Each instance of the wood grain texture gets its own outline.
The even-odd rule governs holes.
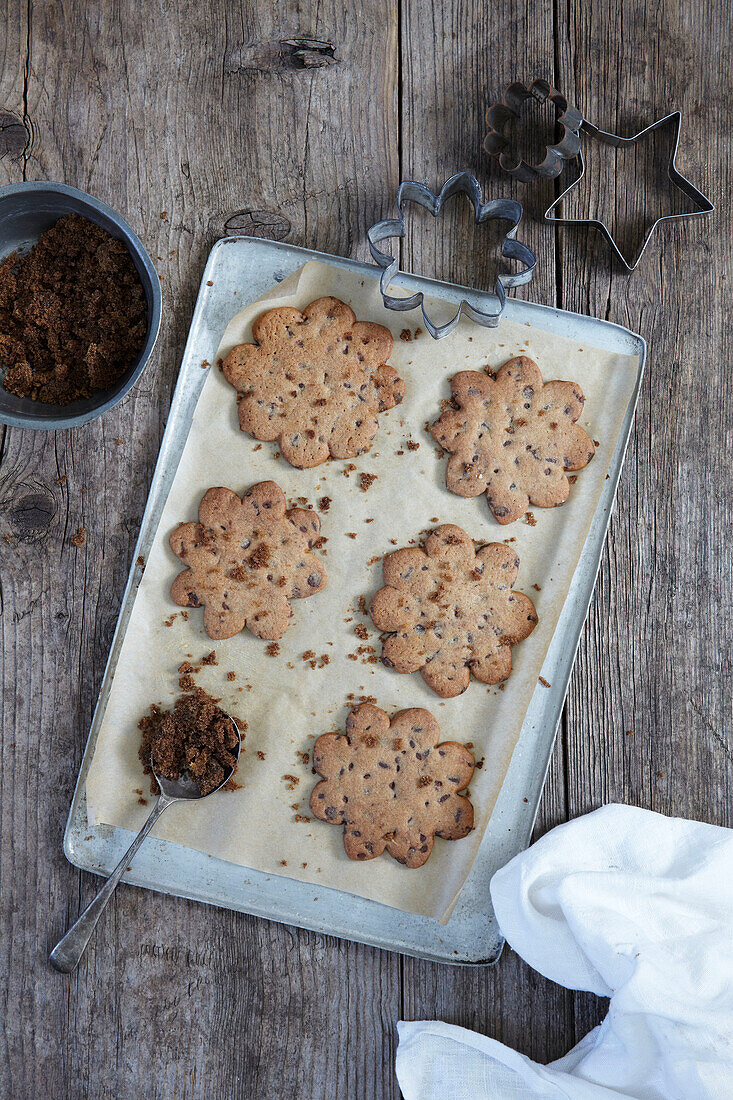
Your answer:
[[[388,213],[399,178],[418,178],[435,187],[459,167],[475,172],[490,195],[514,195],[527,206],[520,234],[541,259],[526,297],[626,324],[649,339],[648,371],[609,537],[538,819],[537,833],[611,799],[730,825],[733,757],[731,670],[731,394],[727,284],[731,274],[729,83],[726,67],[710,60],[731,36],[731,8],[721,0],[701,0],[693,19],[679,0],[643,5],[614,0],[601,11],[581,2],[453,0],[362,1],[349,7],[327,0],[271,5],[258,0],[131,4],[7,0],[0,37],[0,183],[48,177],[88,189],[120,210],[142,236],[163,275],[165,309],[158,354],[134,391],[113,412],[80,430],[56,434],[0,432],[0,558],[2,663],[0,809],[0,1096],[101,1097],[398,1098],[394,1076],[395,1020],[438,1017],[484,1031],[545,1062],[563,1053],[603,1016],[605,1003],[546,982],[507,949],[494,970],[455,969],[404,958],[122,886],[77,974],[64,980],[46,965],[47,950],[96,890],[99,881],[65,864],[61,836],[121,597],[205,257],[217,236],[240,230],[365,259],[365,227]],[[481,151],[484,112],[510,79],[550,78],[600,126],[630,134],[677,105],[684,113],[678,165],[718,204],[714,219],[660,226],[636,275],[623,276],[588,230],[544,227],[540,216],[561,183],[516,186]],[[402,265],[458,281],[491,285],[498,238],[485,239],[459,207],[438,231],[429,217],[410,221]],[[589,150],[589,173],[606,214],[636,229],[663,195],[643,182],[655,172],[651,147],[631,166]],[[69,538],[83,524],[88,545],[76,550]]]
[[[0,108],[32,119],[34,141],[25,169],[26,178],[55,178],[91,191],[123,213],[142,237],[162,272],[165,309],[158,354],[131,395],[104,418],[76,431],[53,434],[8,432],[0,475],[0,539],[4,604],[2,619],[2,925],[0,931],[0,1095],[68,1097],[284,1097],[359,1095],[394,1097],[392,1022],[401,1014],[400,961],[389,955],[127,887],[120,887],[77,974],[64,980],[46,965],[47,950],[98,888],[98,880],[67,865],[61,847],[64,824],[130,561],[204,260],[212,243],[238,219],[324,251],[364,253],[364,233],[385,180],[397,185],[396,11],[378,2],[363,4],[361,20],[346,17],[341,4],[324,1],[283,6],[222,3],[132,5],[34,2],[28,29],[25,4],[9,5]],[[334,64],[301,66],[290,38],[332,41]],[[23,163],[2,158],[3,181],[23,178]],[[74,549],[69,538],[83,524],[89,533],[85,548]]]

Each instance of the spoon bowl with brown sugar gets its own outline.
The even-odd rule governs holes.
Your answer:
[[[63,973],[71,973],[77,966],[87,946],[102,913],[125,871],[129,869],[130,864],[142,843],[164,811],[176,802],[198,800],[223,788],[234,775],[241,750],[240,728],[230,715],[223,715],[231,725],[233,734],[230,750],[235,762],[216,786],[202,795],[198,780],[185,772],[177,778],[167,778],[156,770],[156,761],[151,753],[151,772],[161,791],[150,814],[135,839],[96,896],[65,935],[51,951],[49,959],[55,969]]]

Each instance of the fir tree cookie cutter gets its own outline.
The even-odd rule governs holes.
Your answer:
[[[569,105],[565,96],[543,79],[535,79],[528,87],[520,82],[514,82],[507,86],[502,102],[491,105],[486,112],[487,133],[483,145],[487,153],[497,158],[502,169],[512,177],[526,183],[532,182],[538,178],[553,179],[561,174],[565,161],[575,158],[580,152],[581,142],[579,130],[583,122],[583,116],[577,109]],[[509,125],[520,118],[523,106],[531,99],[542,105],[549,100],[555,106],[557,114],[556,123],[562,130],[561,141],[546,144],[545,158],[539,163],[530,163],[520,156],[507,133]]]
[[[373,224],[366,234],[371,254],[381,269],[380,290],[385,307],[397,311],[409,311],[420,307],[425,328],[434,339],[441,339],[452,332],[464,314],[483,327],[496,327],[506,304],[506,290],[528,283],[532,277],[537,261],[536,253],[515,238],[523,213],[523,206],[515,200],[500,198],[484,202],[478,180],[468,172],[459,172],[450,177],[437,195],[424,185],[415,181],[403,181],[398,188],[397,197],[398,217]],[[406,232],[404,210],[406,203],[417,203],[437,218],[447,200],[459,192],[465,193],[473,205],[476,224],[482,224],[491,220],[504,220],[511,224],[502,241],[501,255],[522,265],[518,272],[497,274],[494,290],[497,305],[480,308],[467,298],[462,298],[454,316],[444,324],[435,324],[426,312],[423,291],[404,297],[398,297],[390,293],[390,286],[399,270],[399,261],[392,253],[381,250],[378,245],[390,238],[403,238]]]

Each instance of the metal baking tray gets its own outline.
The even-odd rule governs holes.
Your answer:
[[[523,301],[509,300],[504,317],[620,353],[639,356],[637,381],[611,464],[607,480],[541,672],[552,687],[537,686],[501,791],[473,867],[447,924],[323,886],[315,899],[312,884],[251,870],[166,841],[148,838],[124,878],[125,882],[431,960],[457,964],[489,964],[497,961],[504,943],[491,906],[489,883],[493,873],[529,843],[575,656],[592,593],[641,384],[646,350],[643,339],[625,328],[603,321]],[[199,368],[204,358],[212,362],[222,334],[233,314],[311,259],[321,260],[353,272],[366,279],[378,280],[381,272],[373,266],[280,243],[246,237],[228,237],[215,243],[206,265],[133,560],[148,554],[180,457],[206,373]],[[106,876],[115,866],[132,839],[129,831],[106,825],[89,827],[84,786],[141,574],[139,565],[132,565],[65,831],[64,850],[70,862],[82,869]],[[467,289],[419,277],[399,276],[403,286],[458,303]],[[482,294],[470,290],[471,297],[480,302]]]

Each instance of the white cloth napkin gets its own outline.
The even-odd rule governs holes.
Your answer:
[[[733,1097],[733,831],[622,805],[609,805],[553,830],[493,876],[491,894],[499,925],[509,944],[537,971],[567,988],[589,990],[612,999],[606,1019],[565,1056],[545,1067],[489,1038],[439,1021],[400,1023],[396,1070],[405,1100],[518,1100],[525,1097],[566,1098],[632,1097],[647,1100],[728,1100]]]

